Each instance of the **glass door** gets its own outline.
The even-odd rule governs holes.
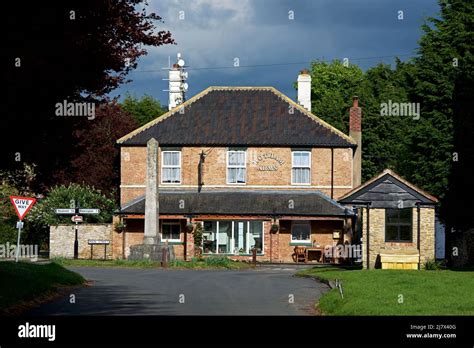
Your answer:
[[[235,221],[234,224],[234,240],[235,238],[234,253],[237,254],[242,254],[249,253],[247,240],[248,240],[247,236],[248,228],[248,222],[246,221]]]
[[[218,253],[221,254],[228,254],[232,253],[232,244],[231,246],[232,238],[232,221],[219,221],[218,224],[219,235],[218,238]]]

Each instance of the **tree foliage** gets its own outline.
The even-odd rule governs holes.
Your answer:
[[[73,150],[75,155],[68,165],[56,175],[56,182],[60,184],[79,183],[92,186],[106,194],[111,194],[119,184],[119,150],[116,146],[116,140],[130,132],[138,127],[137,122],[126,111],[125,113],[117,102],[114,101],[101,104],[96,112],[96,118],[91,120],[83,127],[76,129],[73,134],[75,145]]]
[[[52,189],[45,198],[38,201],[25,218],[26,224],[28,228],[26,232],[25,239],[39,243],[44,243],[48,241],[49,235],[49,226],[60,224],[73,224],[70,215],[59,215],[55,213],[55,209],[62,208],[74,208],[75,203],[81,208],[96,208],[100,209],[100,215],[91,214],[83,215],[84,222],[91,223],[104,223],[112,221],[113,213],[116,208],[114,200],[104,195],[94,188],[87,185],[71,184],[67,186],[62,185],[54,187]]]
[[[139,99],[128,94],[125,98],[121,105],[123,110],[131,114],[138,124],[140,126],[145,124],[153,120],[168,111],[168,110],[162,107],[159,101],[155,99],[149,95],[144,95]]]
[[[87,185],[71,184],[67,186],[62,185],[53,187],[46,197],[38,202],[30,211],[26,218],[29,222],[46,225],[65,224],[73,224],[70,216],[64,215],[59,215],[55,213],[55,209],[64,208],[74,208],[75,204],[82,208],[96,208],[100,209],[100,214],[90,214],[84,215],[84,221],[89,223],[98,222],[98,223],[111,222],[114,210],[117,207],[114,201],[93,187]]]
[[[363,77],[363,72],[358,66],[350,64],[346,67],[342,62],[335,60],[330,63],[318,61],[312,62],[310,72],[312,79],[311,89],[312,107],[312,112],[326,121],[335,127],[346,133],[348,132],[348,110],[352,103],[352,96],[358,95]]]
[[[311,66],[312,84],[312,112],[348,135],[349,115],[349,110],[352,105],[353,96],[359,96],[360,105],[363,109],[362,126],[362,175],[364,181],[369,179],[386,168],[400,169],[398,165],[406,151],[404,140],[407,132],[413,125],[413,120],[405,118],[386,116],[381,116],[380,105],[389,101],[398,102],[407,102],[407,93],[404,86],[404,82],[398,71],[387,65],[381,64],[363,73],[361,69],[354,65],[345,66],[342,62],[336,60],[330,63],[314,61]]]
[[[18,219],[15,211],[10,201],[9,196],[14,195],[18,195],[19,193],[15,187],[4,180],[2,180],[0,184],[0,244],[4,244],[8,242],[16,244],[17,231],[15,227],[15,224]]]
[[[440,0],[440,18],[430,18],[422,27],[424,34],[419,43],[419,56],[406,62],[397,61],[394,68],[381,64],[369,69],[364,74],[355,66],[345,67],[341,62],[335,61],[331,63],[315,62],[311,65],[313,112],[317,115],[346,133],[348,129],[348,113],[352,95],[360,95],[360,104],[363,108],[362,127],[363,150],[362,155],[363,180],[367,180],[387,167],[393,169],[416,185],[441,198],[442,220],[451,220],[454,225],[472,226],[474,218],[469,217],[474,209],[472,202],[473,191],[471,181],[474,173],[471,168],[474,155],[472,110],[473,60],[472,43],[474,39],[474,3],[457,0]],[[381,116],[381,104],[390,101],[400,103],[420,103],[420,119],[403,116]]]
[[[5,26],[1,32],[7,33],[1,52],[9,53],[4,65],[5,83],[8,87],[4,99],[3,121],[12,131],[2,135],[0,143],[4,155],[0,164],[1,168],[18,169],[17,155],[21,155],[21,162],[38,164],[38,181],[44,190],[55,182],[54,174],[73,158],[75,140],[71,133],[87,126],[89,121],[84,117],[58,117],[55,113],[55,104],[64,102],[92,102],[97,104],[103,101],[104,95],[125,82],[126,75],[137,66],[137,59],[146,54],[145,46],[158,46],[170,44],[174,42],[168,31],[158,29],[162,21],[160,16],[147,10],[146,1],[140,0],[111,1],[107,0],[74,0],[65,2],[32,3],[27,6],[19,2],[14,4],[1,24]],[[23,141],[17,140],[20,133]]]

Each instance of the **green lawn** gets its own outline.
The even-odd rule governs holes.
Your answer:
[[[321,268],[305,270],[298,272],[298,276],[310,276],[325,280],[333,280],[338,279],[342,281],[344,299],[342,299],[338,289],[334,289],[322,296],[317,305],[324,315],[474,315],[474,271],[464,271],[442,270],[437,271],[359,270],[349,270]]]
[[[232,261],[224,257],[208,257],[201,260],[194,258],[189,261],[174,260],[169,263],[168,267],[172,268],[185,269],[247,269],[251,267],[250,263]],[[113,260],[87,260],[61,259],[53,259],[53,261],[64,266],[74,266],[97,267],[119,267],[142,268],[161,268],[161,263],[156,261],[144,260],[119,260],[121,259]]]
[[[19,305],[25,302],[38,300],[42,296],[46,296],[51,295],[57,292],[59,286],[64,286],[79,285],[85,282],[84,278],[78,274],[70,271],[55,263],[47,264],[37,264],[24,262],[14,263],[16,262],[1,261],[0,266],[0,313],[7,308],[13,305]]]

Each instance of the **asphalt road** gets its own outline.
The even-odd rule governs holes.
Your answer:
[[[75,295],[75,303],[70,303],[70,294],[62,298],[42,305],[28,312],[27,315],[313,315],[314,304],[324,291],[328,290],[328,286],[311,279],[294,277],[295,269],[263,269],[238,271],[232,270],[182,270],[70,267],[70,269],[79,273],[92,282],[91,286],[74,289],[70,292]],[[292,298],[295,303],[290,303]]]

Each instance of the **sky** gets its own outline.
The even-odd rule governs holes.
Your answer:
[[[149,54],[138,59],[138,67],[127,76],[133,82],[125,83],[109,95],[122,98],[128,93],[139,98],[147,93],[168,106],[168,85],[166,68],[170,59],[172,64],[176,62],[176,55],[180,52],[187,66],[189,91],[186,95],[187,100],[209,86],[273,86],[291,98],[296,99],[296,91],[293,85],[300,70],[309,67],[311,61],[318,60],[348,59],[365,70],[382,62],[392,64],[396,55],[404,60],[416,55],[417,43],[422,34],[420,27],[428,17],[437,16],[439,9],[436,0],[154,0],[149,0],[145,10],[155,12],[162,17],[164,23],[156,22],[157,30],[169,30],[177,44],[157,47],[145,47]],[[240,67],[234,67],[235,58],[239,59]]]

